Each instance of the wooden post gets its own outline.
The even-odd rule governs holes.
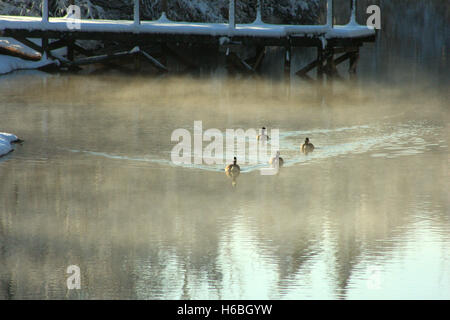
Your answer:
[[[141,67],[140,62],[140,58],[138,54],[135,54],[134,57],[134,70],[135,72],[139,72]]]
[[[235,4],[236,0],[229,0],[229,25],[230,31],[231,31],[235,29]]]
[[[264,46],[260,47],[257,47],[256,50],[257,55],[256,58],[255,62],[253,66],[253,70],[255,70],[255,72],[259,71],[261,65],[266,53],[266,47]]]
[[[350,0],[350,9],[351,15],[350,20],[350,24],[355,24],[356,22],[356,0]]]
[[[168,55],[167,44],[164,42],[160,44],[161,57],[160,55],[159,60],[159,62],[166,68],[168,68]],[[164,12],[163,14],[165,14]]]
[[[351,54],[349,62],[349,76],[351,80],[354,80],[356,77],[357,69],[357,65],[359,58],[359,48],[358,51],[355,52]]]
[[[67,51],[67,58],[69,61],[73,61],[74,59],[74,48],[73,43],[74,45],[74,40],[68,40]]]
[[[288,89],[289,91],[291,80],[290,82],[291,66],[291,47],[290,45],[285,47],[285,56],[284,73],[286,84],[288,85]]]
[[[48,57],[50,52],[49,49],[49,43],[48,38],[44,37],[46,38],[42,38],[41,43],[42,41],[42,48],[43,54],[47,56]]]
[[[333,0],[327,0],[327,26],[331,27],[332,28],[334,27],[334,23],[333,18],[334,20],[334,15]]]
[[[134,0],[134,24],[136,25],[140,25],[140,0]]]
[[[43,0],[42,3],[42,21],[43,23],[47,23],[49,20],[49,11],[48,0]]]
[[[68,40],[67,51],[67,59],[72,62],[74,59],[74,47],[75,41],[73,40]],[[75,0],[69,0],[69,6],[75,5]],[[69,12],[66,13],[69,14]]]
[[[257,0],[257,7],[256,18],[255,22],[261,23],[262,21],[262,16],[261,12],[262,8],[262,0]]]
[[[142,50],[140,50],[140,54],[144,57],[156,68],[161,72],[167,72],[169,71],[166,66],[167,64],[167,60],[165,55],[163,56],[164,60],[161,62],[156,59],[146,52]],[[165,63],[163,64],[162,62],[163,62]]]
[[[322,46],[318,46],[317,49],[317,58],[318,62],[317,71],[317,79],[321,85],[323,82],[323,50]]]
[[[334,59],[334,48],[329,48],[329,52],[327,60],[327,80],[332,79],[334,78],[337,73],[337,71]]]

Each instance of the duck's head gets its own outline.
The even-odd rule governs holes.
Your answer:
[[[235,166],[237,162],[237,158],[235,157],[234,157],[233,163]]]
[[[280,155],[280,151],[277,151],[276,154],[277,157],[281,156]]]
[[[262,132],[264,133],[266,129],[266,127],[262,127]]]
[[[306,138],[305,141],[305,143],[309,143],[309,138]]]

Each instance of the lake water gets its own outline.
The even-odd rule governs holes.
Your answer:
[[[16,133],[26,142],[0,161],[0,299],[289,299],[450,298],[449,112],[445,92],[423,85],[399,87],[364,84],[335,83],[332,87],[291,87],[290,92],[281,84],[255,79],[142,78],[119,76],[87,76],[26,74],[4,76],[0,84],[0,131]],[[222,170],[224,165],[175,165],[171,162],[172,132],[180,127],[192,132],[196,120],[202,120],[203,129],[257,129],[263,127],[280,129],[280,149],[286,163],[277,176],[262,176],[257,167],[242,162],[236,188]],[[81,290],[68,290],[66,268],[75,264],[81,268]],[[300,153],[300,144],[308,136],[317,149],[307,157]]]

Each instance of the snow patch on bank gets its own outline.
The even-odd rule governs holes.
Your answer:
[[[48,65],[57,63],[57,61],[50,59],[45,56],[43,56],[38,52],[30,48],[11,38],[0,38],[0,47],[8,48],[12,48],[23,53],[27,55],[41,57],[40,61],[33,61],[25,60],[20,58],[7,55],[0,55],[0,74],[4,74],[9,73],[16,70],[37,69]]]
[[[0,74],[4,74],[9,73],[16,70],[37,69],[49,65],[57,63],[56,61],[47,58],[43,58],[39,61],[29,61],[14,57],[4,55],[0,55]]]

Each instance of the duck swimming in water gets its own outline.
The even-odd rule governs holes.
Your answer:
[[[236,178],[239,176],[240,172],[240,167],[237,163],[237,159],[238,158],[234,157],[233,164],[230,164],[226,166],[225,171],[226,175],[231,178],[232,178],[232,186],[235,187],[237,183],[236,182]]]
[[[276,167],[281,168],[283,166],[284,162],[283,158],[280,157],[280,151],[277,151],[276,156],[271,158],[269,162],[272,166],[272,167]]]
[[[310,144],[309,138],[306,138],[304,144],[302,144],[301,149],[302,152],[306,154],[307,154],[313,151],[315,147],[314,146],[311,142]]]
[[[258,141],[266,141],[270,140],[270,138],[266,133],[266,128],[264,127],[262,127],[261,132],[262,133],[258,135],[257,138]]]

